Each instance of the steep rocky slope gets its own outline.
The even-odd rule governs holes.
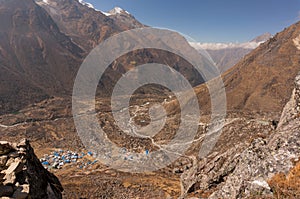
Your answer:
[[[30,198],[35,199],[39,199],[43,198],[48,199],[58,199],[62,198],[62,193],[63,189],[58,179],[51,173],[44,169],[44,168],[34,153],[34,151],[27,140],[23,140],[19,143],[11,143],[3,141],[0,141],[0,197],[6,197],[22,199]]]
[[[0,90],[0,113],[7,112],[19,109],[24,106],[43,99],[55,94],[62,95],[68,92],[72,87],[72,82],[77,70],[76,66],[80,64],[82,50],[72,42],[70,38],[63,34],[49,15],[32,0],[10,0],[10,1],[0,1],[0,17],[3,22],[0,25],[0,79],[1,83]]]
[[[140,28],[145,26],[138,21],[130,14],[122,10],[119,12],[113,12],[114,10],[110,11],[112,14],[105,13],[98,11],[91,6],[87,4],[81,3],[77,0],[48,0],[46,4],[43,0],[36,0],[37,4],[44,8],[54,20],[58,26],[60,30],[73,39],[73,41],[84,49],[85,49],[87,53],[102,41],[107,38],[114,34],[127,30],[135,28]]]
[[[300,119],[299,115],[300,107],[300,75],[299,73],[294,82],[295,87],[291,98],[284,108],[277,130],[265,139],[261,138],[253,140],[250,146],[246,149],[241,151],[241,146],[237,145],[223,153],[217,155],[211,159],[200,160],[193,168],[182,175],[183,185],[185,191],[182,196],[185,197],[188,192],[201,194],[201,190],[206,190],[209,194],[209,198],[231,198],[260,197],[268,195],[271,197],[273,196],[273,191],[267,183],[275,174],[280,173],[286,174],[291,170],[295,163],[299,161],[300,155],[299,129]],[[296,199],[300,195],[295,195]]]
[[[293,81],[300,69],[300,52],[298,48],[297,43],[300,33],[300,22],[297,22],[276,35],[268,41],[264,43],[247,55],[236,65],[222,75],[225,87],[227,99],[227,110],[235,112],[269,112],[280,113],[289,99],[292,92],[293,85]],[[200,100],[203,110],[209,110],[209,96],[205,87],[206,86],[201,85],[195,88]]]
[[[111,36],[124,31],[136,28],[141,28],[146,27],[137,20],[128,12],[117,7],[107,13],[94,9],[91,5],[84,5],[76,0],[66,0],[60,1],[54,0],[50,0],[46,2],[39,0],[35,1],[45,9],[58,25],[60,29],[67,35],[77,44],[85,50],[85,55],[86,55],[101,42]],[[126,72],[136,66],[148,63],[163,63],[175,69],[185,76],[190,82],[194,86],[198,85],[204,82],[203,78],[196,71],[192,66],[180,57],[165,51],[154,49],[144,49],[140,50],[134,51],[122,56],[113,62],[102,79],[101,78],[99,93],[106,96],[111,93],[115,83]],[[172,38],[174,43],[178,43],[181,47],[186,49],[190,47],[187,42],[178,34],[173,34],[169,36]],[[162,39],[150,34],[147,38],[140,42],[145,44],[151,40]],[[146,88],[148,92],[153,91],[153,89]],[[121,44],[115,43],[116,47]],[[166,42],[164,45],[168,45]]]
[[[140,23],[131,15],[124,11],[116,12],[108,16],[101,12],[82,4],[76,0],[67,0],[59,1],[51,0],[47,1],[19,0],[11,0],[9,1],[0,1],[0,16],[3,21],[0,25],[0,81],[2,82],[0,86],[0,114],[16,112],[27,105],[47,99],[53,96],[66,98],[70,100],[72,92],[74,79],[79,68],[84,59],[92,49],[102,41],[108,37],[126,30],[145,26]],[[113,82],[117,81],[124,73],[133,68],[138,64],[158,62],[169,65],[184,74],[194,87],[204,82],[200,74],[196,73],[194,68],[181,58],[172,54],[153,49],[145,50],[135,51],[121,57],[112,64],[102,79],[99,87],[105,85],[101,93],[107,95],[112,92]],[[173,39],[179,39],[183,47],[189,47],[188,43],[178,34]]]
[[[288,119],[284,119],[287,112],[285,109],[277,131],[264,130],[260,130],[262,134],[255,138],[253,133],[260,128],[254,127],[249,128],[245,124],[251,121],[251,117],[246,119],[247,120],[242,129],[247,131],[240,131],[234,134],[237,125],[234,123],[229,124],[230,130],[223,128],[223,132],[215,148],[209,156],[199,161],[193,168],[182,175],[182,179],[184,190],[183,195],[208,196],[215,192],[215,198],[232,197],[243,197],[248,194],[256,189],[248,188],[251,186],[265,185],[268,179],[277,172],[285,172],[292,167],[291,162],[282,167],[282,162],[288,163],[287,159],[296,158],[298,144],[296,140],[299,120],[287,117]],[[248,113],[252,114],[252,118],[260,118],[255,114],[269,113],[273,118],[270,122],[276,127],[277,114],[281,111],[290,98],[294,85],[294,80],[300,68],[300,54],[298,42],[300,31],[300,23],[298,22],[277,34],[267,42],[261,45],[247,56],[234,67],[223,75],[227,95],[228,119],[232,113],[239,118]],[[210,106],[206,88],[203,85],[196,88],[203,110],[209,110]],[[264,178],[260,179],[254,172],[256,168]],[[284,121],[289,121],[290,126],[284,126],[288,129],[282,129]],[[254,168],[249,171],[247,170],[242,171],[247,164]],[[270,157],[269,151],[277,153],[278,157]],[[276,144],[283,149],[277,152],[274,148]],[[230,177],[232,172],[240,173]],[[297,110],[294,105],[290,112]],[[271,161],[269,163],[262,160],[264,158]],[[244,160],[243,157],[249,157],[251,160]],[[262,191],[260,186],[258,186],[258,191]],[[245,138],[252,134],[254,137]],[[291,143],[295,143],[286,145],[283,143]],[[272,168],[272,164],[278,165]],[[275,134],[269,138],[270,134]],[[246,190],[243,189],[249,185]],[[253,190],[248,192],[247,189]],[[246,149],[248,145],[250,149]]]
[[[300,35],[300,22],[297,23],[292,25],[276,35],[268,41],[262,44],[248,55],[230,70],[224,74],[224,81],[226,89],[228,105],[228,109],[242,110],[281,111],[283,107],[288,101],[292,91],[294,78],[300,69],[300,52],[295,44],[294,39]]]

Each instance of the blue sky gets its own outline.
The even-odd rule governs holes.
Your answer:
[[[282,30],[286,27],[300,20],[300,0],[184,0],[95,0],[85,0],[91,3],[98,9],[106,12],[116,6],[118,6],[130,12],[137,19],[144,24],[156,27],[163,27],[178,31],[190,36],[200,42],[241,42],[248,41],[261,34],[267,32],[274,34]]]

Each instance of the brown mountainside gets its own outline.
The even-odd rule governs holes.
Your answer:
[[[74,79],[82,62],[91,49],[108,37],[114,34],[130,29],[144,26],[125,11],[107,16],[101,12],[97,11],[82,4],[75,0],[67,0],[61,1],[49,0],[48,4],[40,1],[26,0],[12,0],[10,1],[0,1],[0,17],[5,22],[0,24],[0,79],[1,83],[0,90],[1,113],[7,113],[17,111],[28,105],[53,96],[65,97],[70,98],[72,91]],[[116,69],[109,70],[100,85],[108,85],[108,90],[111,89],[112,82],[116,82],[119,77],[135,65],[131,66],[132,60],[138,64],[146,62],[155,62],[167,64],[179,71],[183,72],[187,79],[190,80],[193,86],[203,83],[203,80],[199,74],[195,72],[194,68],[186,63],[185,61],[167,53],[153,50],[141,50],[122,57],[115,63]],[[189,44],[178,35],[176,36],[185,48]],[[108,93],[105,89],[103,93]]]
[[[81,57],[82,49],[73,43],[70,38],[61,32],[55,23],[45,10],[38,6],[31,0],[10,0],[10,1],[0,1],[0,16],[1,20],[0,29],[0,79],[1,83],[0,90],[1,113],[18,109],[27,104],[44,99],[49,95],[58,94],[62,95],[68,91],[72,85],[72,80],[76,73]]]
[[[119,8],[115,8],[106,14],[89,7],[83,5],[76,0],[64,0],[60,1],[56,0],[48,0],[47,4],[40,0],[36,0],[37,3],[47,11],[58,25],[60,29],[70,37],[76,43],[84,49],[87,54],[102,41],[113,35],[130,29],[146,27],[138,21],[129,13]],[[144,49],[135,51],[123,56],[116,60],[106,72],[100,83],[100,94],[110,94],[114,86],[114,85],[121,76],[130,69],[142,64],[149,63],[161,63],[166,64],[174,68],[186,77],[194,87],[204,82],[203,78],[196,71],[191,65],[181,58],[170,53],[154,49]],[[173,41],[180,44],[182,48],[190,48],[190,47],[183,37],[177,34],[174,34],[169,37],[174,39]],[[150,90],[146,88],[146,90],[153,92],[153,89]],[[153,39],[157,36],[154,36],[149,39]],[[120,46],[116,42],[115,46]],[[147,42],[141,41],[140,43],[145,43]],[[143,39],[148,41],[148,38]]]
[[[101,12],[87,6],[83,5],[76,0],[48,0],[47,4],[40,0],[36,0],[37,4],[38,4],[45,9],[57,24],[61,31],[73,39],[74,42],[76,43],[88,52],[102,41],[112,35],[122,31],[131,29],[144,27],[144,25],[139,22],[131,15],[125,12],[120,13],[107,16]]]
[[[281,111],[288,100],[291,94],[293,87],[293,81],[300,69],[300,52],[294,41],[300,34],[300,21],[282,31],[250,53],[234,67],[224,74],[224,81],[226,89],[228,104],[228,109],[243,110],[278,111]]]
[[[266,42],[261,45],[246,56],[236,65],[222,75],[225,87],[227,98],[227,107],[228,111],[240,112],[244,111],[265,112],[281,112],[284,106],[287,102],[291,94],[293,86],[293,81],[300,69],[300,52],[297,46],[297,42],[300,34],[300,22],[298,22],[285,29]],[[201,85],[196,88],[203,110],[209,110],[209,95],[208,95],[204,85]]]

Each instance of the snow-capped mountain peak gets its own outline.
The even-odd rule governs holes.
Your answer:
[[[112,15],[121,14],[123,13],[130,14],[130,13],[123,9],[119,7],[116,7],[114,8],[108,12]]]
[[[35,0],[36,3],[40,5],[45,5],[52,6],[56,4],[57,2],[57,0]],[[83,0],[73,0],[79,2],[81,4],[89,8],[91,8],[97,11],[94,6],[90,3],[86,2]]]
[[[116,14],[120,14],[123,10],[123,9],[119,7],[116,7],[114,8],[109,12],[113,14],[113,13]]]
[[[104,15],[108,16],[122,14],[129,14],[129,15],[131,14],[127,11],[119,7],[114,7],[113,9],[108,12],[105,12],[101,11]]]
[[[81,4],[93,9],[95,9],[93,5],[90,3],[86,2],[82,0],[78,0],[79,4],[80,2]]]
[[[76,1],[82,5],[95,10],[96,11],[100,12],[105,15],[107,16],[123,14],[127,14],[129,15],[131,14],[127,11],[119,7],[115,7],[111,10],[108,12],[106,12],[96,9],[93,4],[87,2],[83,0],[73,0]],[[40,5],[43,5],[52,6],[53,2],[55,5],[55,1],[57,0],[35,0],[36,3]]]

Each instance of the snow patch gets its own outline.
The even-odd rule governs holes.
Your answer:
[[[116,7],[112,9],[112,10],[108,12],[104,12],[95,8],[93,5],[93,4],[86,2],[83,0],[77,0],[80,4],[89,8],[93,9],[98,12],[100,12],[105,15],[108,16],[120,14],[125,13],[130,15],[131,14],[127,11],[119,7]],[[50,5],[50,4],[49,0],[36,0],[37,4],[42,5]]]
[[[190,45],[196,49],[198,50],[200,49],[211,50],[215,50],[230,49],[239,48],[250,49],[254,49],[258,47],[262,42],[254,42],[236,43],[204,43],[190,42]]]
[[[271,189],[268,183],[264,180],[255,180],[251,182],[252,184],[257,185],[266,189],[270,190]]]
[[[108,14],[112,15],[123,14],[121,13],[131,14],[129,12],[119,7],[117,7],[113,8],[111,11],[110,10]]]
[[[123,13],[130,14],[128,11],[121,9],[123,8],[117,7],[113,8],[112,10],[108,12],[104,12],[100,10],[98,10],[90,3],[86,2],[83,0],[78,0],[79,3],[90,8],[95,10],[96,11],[100,12],[105,15],[108,16],[115,15]],[[47,0],[42,0],[45,1],[49,1]]]
[[[50,5],[49,0],[40,0],[35,2],[38,4],[39,5]]]
[[[82,0],[78,0],[79,3],[90,8],[95,9],[93,5],[90,3],[88,3]]]
[[[300,35],[294,39],[293,40],[294,44],[299,51],[300,49]]]
[[[124,10],[119,7],[115,7],[113,10],[115,13],[119,14]]]
[[[82,0],[78,0],[79,3],[87,7],[95,10],[96,11],[100,12],[105,15],[108,16],[110,16],[112,14],[104,12],[97,9],[90,3],[86,2]]]
[[[107,16],[111,16],[111,14],[106,12],[101,11],[102,13],[103,14]]]

